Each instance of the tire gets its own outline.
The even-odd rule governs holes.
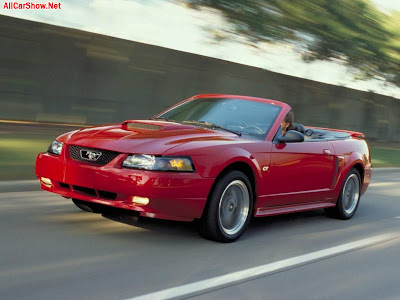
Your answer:
[[[327,216],[343,220],[347,220],[352,218],[356,212],[360,201],[361,183],[361,177],[358,171],[354,167],[348,173],[344,182],[337,202],[335,207],[324,209]]]
[[[72,199],[73,203],[79,208],[84,211],[94,213],[101,213],[105,210],[104,209],[101,205],[95,203],[91,203],[89,202],[76,199]]]
[[[206,207],[200,222],[199,232],[204,238],[225,243],[232,242],[238,239],[243,233],[250,221],[253,209],[253,194],[250,181],[245,174],[239,171],[230,171],[218,180],[213,191],[210,196]]]

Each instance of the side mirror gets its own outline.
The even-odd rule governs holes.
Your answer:
[[[303,142],[304,140],[304,135],[298,131],[290,130],[286,132],[287,133],[283,136],[281,135],[277,137],[277,140],[281,143],[286,143]]]

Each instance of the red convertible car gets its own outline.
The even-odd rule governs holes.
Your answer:
[[[206,238],[223,242],[232,242],[241,236],[252,217],[261,217],[324,208],[327,215],[343,219],[350,219],[356,212],[360,199],[368,187],[372,173],[370,153],[362,133],[340,130],[302,126],[294,123],[291,129],[284,133],[281,126],[291,109],[288,104],[273,100],[241,96],[212,94],[194,96],[170,108],[149,120],[129,120],[119,124],[82,129],[61,135],[50,146],[47,152],[38,154],[36,165],[36,174],[40,181],[42,189],[70,198],[81,209],[92,212],[101,212],[107,206],[136,211],[145,217],[184,221],[199,220],[199,232]]]

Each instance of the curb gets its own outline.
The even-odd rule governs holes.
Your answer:
[[[376,173],[374,174],[392,173],[395,173],[400,172],[400,168],[396,167],[386,167],[384,168],[373,168],[372,173],[372,174]]]

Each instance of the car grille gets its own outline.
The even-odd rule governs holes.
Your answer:
[[[117,157],[120,153],[108,150],[89,148],[90,147],[85,147],[70,145],[69,148],[70,157],[74,160],[88,163],[101,166],[107,164]],[[100,157],[96,160],[91,160],[85,159],[81,157],[81,150],[84,150],[97,151],[102,153]]]

